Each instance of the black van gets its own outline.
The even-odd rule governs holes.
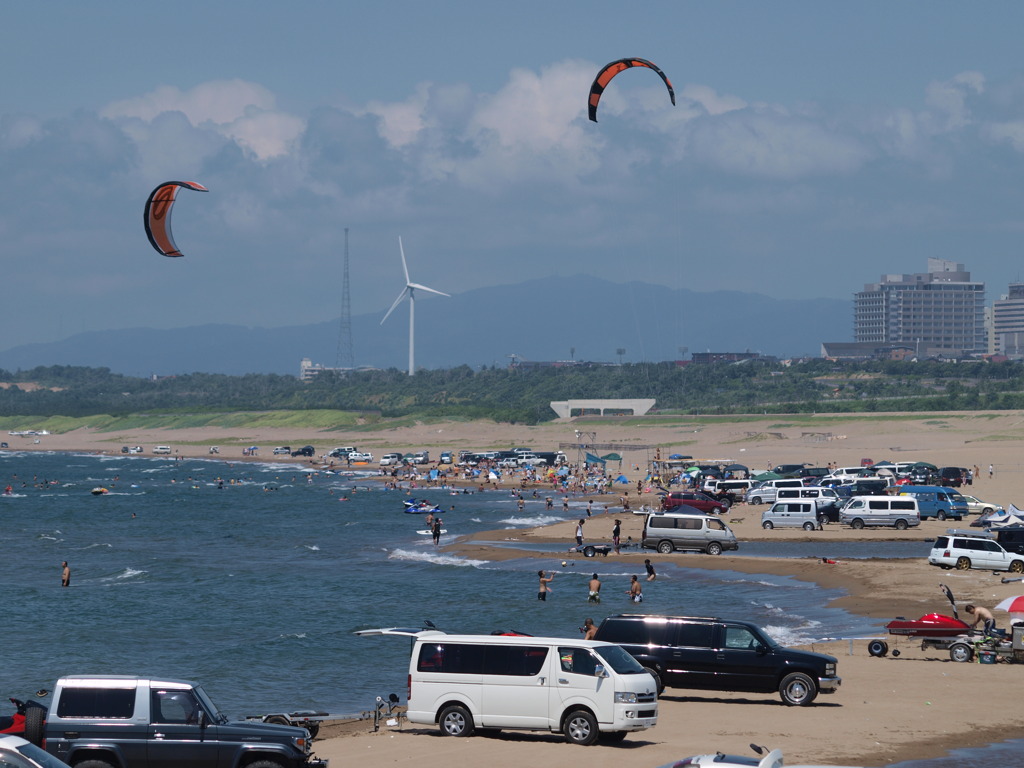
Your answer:
[[[998,542],[1005,550],[1019,554],[1024,554],[1024,527],[1020,526],[1009,526],[1004,528],[995,529],[995,535]]]
[[[653,675],[659,695],[667,687],[727,691],[779,693],[785,705],[808,706],[819,693],[833,693],[842,682],[836,674],[837,659],[833,656],[783,647],[767,636],[761,628],[749,622],[717,618],[626,614],[610,616],[601,623],[594,639],[619,644]]]

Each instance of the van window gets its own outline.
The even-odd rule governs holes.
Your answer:
[[[558,652],[562,671],[591,676],[595,676],[596,672],[597,660],[587,649],[581,648],[559,647]]]
[[[676,518],[676,528],[681,529],[694,530],[698,530],[702,528],[702,519],[694,518]]]
[[[710,624],[678,624],[678,630],[677,645],[685,647],[710,648],[713,644],[713,640],[714,626]]]
[[[862,499],[856,499],[849,503],[847,509],[862,509],[864,505]]]
[[[746,627],[732,626],[726,626],[725,631],[725,648],[736,649],[754,650],[760,642],[758,638]]]
[[[57,715],[63,718],[128,719],[133,717],[136,694],[136,688],[120,688],[64,687],[59,700]]]
[[[427,643],[421,646],[417,667],[417,671],[459,674],[480,674],[510,676],[535,676],[540,672],[547,655],[547,647],[537,646]]]
[[[721,521],[717,519],[712,518],[708,518],[706,522],[708,529],[724,531],[727,530],[725,524]]]
[[[659,528],[663,529],[675,527],[674,519],[661,517],[651,516],[648,521],[648,528]]]
[[[869,503],[869,509],[873,510],[877,510],[886,511],[890,509],[890,502],[886,500],[870,500]]]
[[[675,625],[665,621],[610,620],[601,627],[601,640],[618,644],[652,645],[673,645],[675,641]]]
[[[891,510],[908,511],[916,511],[916,505],[914,500],[901,500],[895,499],[889,502]]]
[[[935,541],[934,548],[937,549],[943,549],[949,546],[949,541],[948,537],[944,536],[938,536]]]

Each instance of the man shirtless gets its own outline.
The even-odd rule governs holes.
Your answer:
[[[589,591],[588,602],[597,603],[601,603],[600,596],[601,582],[598,577],[598,573],[594,573],[588,585]]]
[[[62,566],[62,587],[70,587],[71,571],[67,561],[63,561]]]
[[[538,571],[539,583],[539,589],[537,599],[542,601],[546,601],[547,593],[552,591],[549,584],[553,579],[554,575],[554,572],[546,572],[541,570]]]
[[[987,609],[982,607],[969,604],[965,606],[965,612],[975,617],[970,626],[973,630],[980,622],[982,625],[983,631],[985,635],[992,635],[995,629],[995,621],[991,612]]]

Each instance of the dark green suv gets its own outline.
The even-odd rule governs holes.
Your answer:
[[[821,693],[833,693],[842,682],[836,673],[837,659],[828,655],[783,647],[766,635],[760,627],[749,622],[717,618],[646,615],[614,615],[605,619],[599,627],[595,639],[620,645],[648,670],[655,680],[659,694],[667,687],[724,691],[779,693],[785,705],[808,706]]]

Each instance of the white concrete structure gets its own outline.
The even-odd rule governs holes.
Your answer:
[[[593,400],[579,400],[553,401],[549,404],[560,418],[569,418],[582,415],[645,415],[654,407],[656,399],[595,399]]]

